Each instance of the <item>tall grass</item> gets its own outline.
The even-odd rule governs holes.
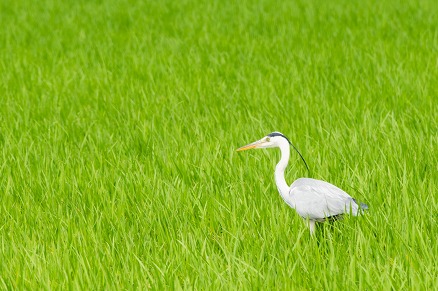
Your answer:
[[[437,289],[438,225],[437,173],[438,155],[438,71],[438,9],[434,1],[304,1],[78,1],[0,1],[0,289],[160,289],[164,288],[203,289]],[[301,218],[280,199],[272,176],[279,154],[274,151],[235,152],[236,148],[276,130],[286,134],[303,153],[311,169],[310,176],[332,182],[371,207],[368,215],[321,226],[313,240]],[[309,175],[296,155],[292,155],[287,180]]]

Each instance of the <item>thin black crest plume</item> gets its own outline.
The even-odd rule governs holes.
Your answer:
[[[304,163],[308,171],[310,172],[309,168],[304,158],[300,152],[298,150],[290,141],[287,137],[282,134],[278,132],[273,132],[267,135],[270,137],[280,136],[284,138],[288,141],[288,142],[299,155]]]

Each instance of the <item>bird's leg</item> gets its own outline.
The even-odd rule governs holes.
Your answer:
[[[312,235],[314,235],[315,230],[316,226],[316,222],[313,220],[308,220],[308,223],[311,236]]]

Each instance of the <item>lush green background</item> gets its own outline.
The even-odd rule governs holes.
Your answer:
[[[436,289],[438,273],[438,200],[437,196],[438,132],[438,7],[435,1],[317,1],[61,1],[1,0],[0,11],[0,288],[59,289],[183,288],[312,289]],[[276,130],[281,131],[298,146],[312,170],[310,176],[334,183],[370,206],[369,215],[319,227],[316,238],[311,238],[302,219],[280,199],[272,176],[279,154],[275,149],[236,153],[234,149]],[[296,178],[309,175],[294,153],[286,177],[290,183]]]

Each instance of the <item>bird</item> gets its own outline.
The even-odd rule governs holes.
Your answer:
[[[364,210],[368,210],[368,205],[359,202],[344,191],[332,184],[325,181],[311,178],[299,178],[293,182],[290,186],[286,182],[284,174],[290,158],[290,146],[298,153],[308,170],[308,166],[302,155],[286,136],[279,132],[273,132],[259,140],[238,148],[237,151],[243,151],[251,149],[268,148],[279,148],[281,153],[281,157],[275,169],[275,180],[277,188],[283,200],[301,216],[308,224],[311,235],[315,234],[316,222],[323,222],[329,220],[336,220],[342,218],[344,214],[349,214],[356,216],[362,214]]]

